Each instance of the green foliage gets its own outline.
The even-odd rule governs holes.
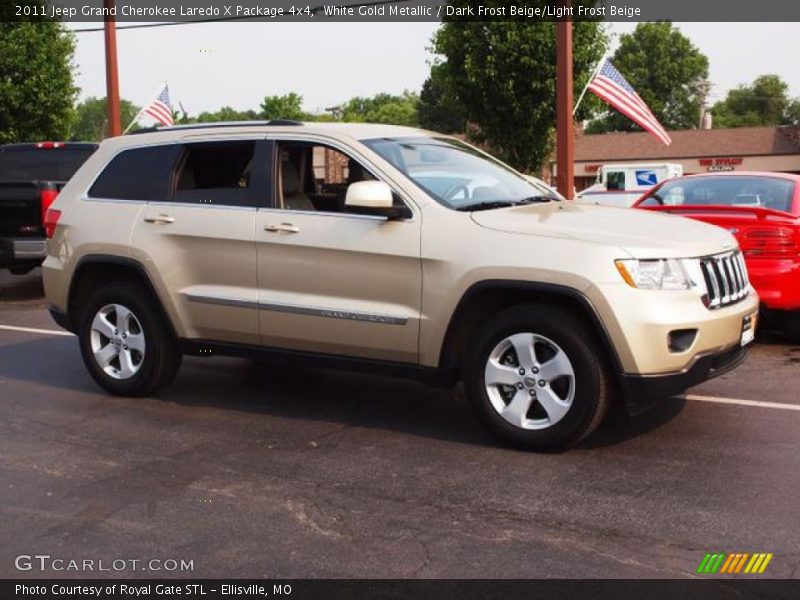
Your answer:
[[[344,103],[341,107],[341,117],[344,122],[364,122],[414,126],[418,126],[418,111],[419,97],[416,93],[406,92],[401,95],[395,95],[384,93],[379,93],[372,97],[355,97]]]
[[[555,114],[556,23],[540,21],[495,22],[445,22],[434,37],[434,50],[445,57],[441,67],[450,89],[465,110],[467,119],[478,129],[472,136],[479,142],[488,143],[496,154],[520,170],[531,172],[539,168],[549,157],[552,151]],[[579,93],[605,50],[608,36],[601,23],[584,21],[573,23],[574,71],[575,94]],[[589,97],[576,116],[581,120],[589,117],[598,104]],[[493,0],[482,4],[488,6],[505,6],[505,2]],[[475,3],[464,0],[454,0],[451,4],[464,6]],[[588,5],[591,1],[580,0],[573,3]],[[547,4],[539,2],[527,2],[529,6]]]
[[[632,34],[623,34],[620,38],[620,45],[611,60],[614,65],[624,76],[666,129],[686,129],[698,126],[700,114],[702,89],[708,76],[709,60],[693,45],[691,41],[669,22],[639,23]],[[641,129],[627,117],[611,109],[609,115],[590,125],[589,131],[640,131]]]
[[[276,95],[270,96],[266,96],[260,106],[261,110],[259,117],[266,120],[277,119],[308,120],[308,115],[303,111],[302,106],[303,97],[293,92],[280,96]]]
[[[244,121],[258,120],[263,117],[256,111],[252,110],[240,111],[228,106],[225,106],[215,112],[203,112],[190,122],[206,123],[211,122],[221,122]]]
[[[420,94],[418,107],[419,123],[423,128],[444,133],[464,133],[466,129],[466,110],[458,100],[450,85],[446,75],[441,65],[433,65],[430,76],[424,83]]]
[[[800,98],[796,98],[789,103],[785,112],[785,123],[792,125],[800,125]]]
[[[73,60],[75,45],[74,38],[60,23],[39,17],[32,17],[27,22],[0,22],[0,143],[67,138],[75,115],[74,105],[78,92],[73,79],[74,71]],[[14,9],[13,3],[3,3],[0,13],[10,20],[9,11]],[[22,2],[26,4],[37,5],[41,2]]]
[[[726,98],[713,106],[714,126],[718,128],[753,126],[791,124],[800,121],[800,99],[791,100],[788,95],[789,86],[777,75],[762,75],[749,85],[742,85],[729,91]]]
[[[72,128],[70,138],[81,141],[99,141],[107,136],[108,126],[106,98],[89,97],[76,106],[76,119]],[[127,100],[121,99],[120,103],[122,128],[125,128],[138,113],[139,108]]]

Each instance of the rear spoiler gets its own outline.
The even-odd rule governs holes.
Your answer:
[[[636,208],[674,213],[688,213],[705,212],[728,213],[751,214],[760,219],[766,219],[770,217],[775,217],[795,219],[799,216],[788,212],[768,208],[748,206],[716,205],[684,205],[666,206],[663,205],[659,206],[641,206]]]

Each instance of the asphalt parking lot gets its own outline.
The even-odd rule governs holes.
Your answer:
[[[128,576],[239,577],[455,577],[459,578],[616,577],[637,578],[692,577],[705,552],[774,552],[764,577],[785,578],[800,576],[800,349],[762,331],[744,367],[690,391],[688,398],[674,398],[637,420],[616,415],[582,446],[561,454],[530,454],[498,446],[471,416],[460,392],[432,390],[411,382],[319,370],[292,369],[236,359],[186,359],[176,382],[157,399],[123,399],[104,395],[83,369],[74,336],[60,335],[44,309],[38,274],[14,278],[0,271],[0,540],[0,577],[87,576],[78,572],[17,572],[13,559],[20,554],[45,554],[66,559],[192,559],[193,572],[125,572]]]

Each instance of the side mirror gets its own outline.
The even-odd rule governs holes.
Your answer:
[[[346,192],[345,205],[346,211],[352,213],[386,217],[388,219],[398,219],[409,218],[411,215],[410,211],[405,205],[395,206],[392,189],[383,181],[361,181],[349,185]]]

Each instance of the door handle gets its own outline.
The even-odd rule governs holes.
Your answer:
[[[164,214],[160,214],[156,216],[145,217],[144,221],[148,223],[161,224],[169,224],[174,222],[175,218],[171,216]]]
[[[271,232],[286,233],[298,233],[300,230],[300,228],[289,223],[282,223],[278,224],[271,224],[264,227],[265,231]]]

